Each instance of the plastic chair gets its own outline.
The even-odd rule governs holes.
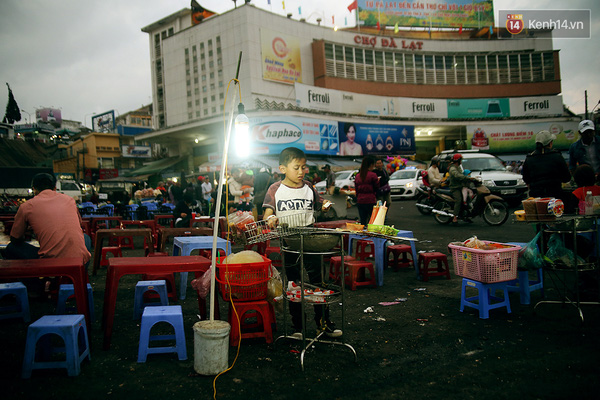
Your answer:
[[[79,375],[81,367],[81,362],[86,358],[91,360],[86,326],[84,316],[82,315],[54,315],[52,316],[44,316],[33,323],[28,327],[22,372],[22,378],[30,378],[33,369],[66,368],[69,376],[74,376]],[[49,355],[53,352],[65,352],[66,358],[64,361],[36,361],[36,346],[38,341],[45,336],[43,343],[45,355]],[[54,334],[59,336],[63,339],[65,346],[64,350],[55,349],[51,346],[49,334]]]
[[[275,317],[272,305],[267,300],[259,300],[248,302],[235,302],[235,308],[239,317],[239,322],[230,303],[228,321],[231,325],[230,338],[230,346],[238,346],[240,336],[240,324],[241,326],[241,339],[254,338],[264,338],[268,344],[273,342],[272,326],[275,322]],[[252,318],[256,318],[256,322],[247,322]]]
[[[187,360],[187,353],[183,320],[181,305],[174,305],[176,306],[152,307],[144,309],[142,316],[139,345],[138,350],[138,363],[146,362],[148,354],[154,354],[177,353],[179,360]],[[150,335],[152,327],[159,322],[167,322],[174,328],[174,335]],[[172,340],[175,339],[175,346],[155,347],[149,347],[150,341],[157,341]]]
[[[11,283],[4,283],[0,284],[0,298],[11,295],[15,296],[17,302],[13,305],[9,305],[0,307],[0,320],[16,318],[22,318],[25,323],[30,322],[30,313],[29,304],[26,286],[20,282],[13,282]]]
[[[508,294],[508,282],[487,283],[487,284],[466,278],[463,277],[461,293],[461,302],[460,311],[463,312],[465,306],[479,310],[479,318],[484,319],[489,319],[489,310],[506,306],[507,313],[511,313],[510,300]],[[466,287],[471,287],[477,289],[479,295],[470,297],[466,297]],[[504,298],[496,297],[494,293],[499,290],[503,291]],[[472,302],[477,299],[477,303]]]
[[[428,282],[429,277],[438,276],[444,276],[448,279],[451,279],[450,272],[447,257],[445,254],[437,252],[426,252],[422,253],[419,253],[418,260],[418,268],[421,275],[423,281]],[[430,265],[431,261],[436,261],[436,265]]]
[[[372,263],[367,261],[351,261],[343,263],[348,272],[345,277],[346,281],[346,285],[348,285],[352,291],[355,291],[357,287],[366,286],[377,286],[376,282],[375,271],[374,267]],[[369,272],[369,277],[367,280],[365,277],[365,270]]]
[[[372,241],[368,240],[359,239],[356,243],[356,252],[355,256],[357,260],[365,261],[368,257],[375,258],[375,246]]]
[[[329,279],[335,282],[339,281],[341,273],[341,256],[332,256],[330,259],[330,264]],[[357,260],[353,256],[344,256],[344,262],[353,261]]]
[[[392,266],[395,272],[402,268],[409,268],[412,264],[414,267],[414,261],[412,258],[412,250],[410,245],[400,244],[394,245],[387,246],[386,258],[388,262],[388,266]],[[393,256],[393,259],[391,261],[389,258],[390,252]],[[409,253],[411,258],[409,261],[408,257]]]
[[[57,302],[56,313],[60,315],[62,314],[66,314],[67,311],[76,310],[76,307],[71,307],[67,308],[66,304],[69,299],[74,298],[74,284],[60,284],[58,292],[58,298]],[[87,284],[88,304],[90,315],[90,319],[92,322],[95,320],[94,313],[94,308],[93,291],[92,287],[90,283]]]
[[[166,282],[165,280],[154,280],[152,281],[138,281],[135,288],[134,307],[133,318],[138,320],[145,307],[150,306],[169,306]],[[160,302],[144,302],[144,294],[149,291],[156,292],[159,296]]]

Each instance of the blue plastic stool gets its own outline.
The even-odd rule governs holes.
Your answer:
[[[86,358],[91,360],[86,326],[84,316],[80,315],[52,315],[44,316],[30,325],[28,328],[22,373],[22,378],[30,378],[33,369],[66,368],[69,376],[75,376],[79,375],[81,367],[81,362]],[[49,340],[43,341],[46,347],[45,352],[60,352],[64,351],[66,355],[65,361],[36,361],[36,343],[43,337],[49,334],[55,334],[61,337],[65,344],[65,349],[52,349]]]
[[[20,282],[14,282],[10,283],[6,283],[0,284],[0,298],[9,295],[14,295],[16,298],[16,304],[0,307],[0,320],[15,318],[22,318],[25,323],[30,322],[30,314],[27,290],[26,286]]]
[[[169,306],[166,282],[165,280],[150,280],[146,281],[138,281],[135,288],[134,308],[133,319],[139,319],[142,314],[143,310],[146,306]],[[144,294],[148,291],[153,291],[158,293],[160,302],[144,302]]]
[[[544,294],[543,289],[543,269],[540,267],[537,271],[537,280],[529,280],[529,271],[518,270],[518,278],[509,282],[508,291],[511,292],[520,292],[520,303],[523,305],[530,305],[530,292],[539,289],[543,298]],[[521,246],[523,249],[529,243],[517,242],[510,242],[506,244]]]
[[[74,296],[74,284],[61,284],[59,288],[57,304],[56,310],[56,314],[65,314],[69,311],[76,311],[76,307],[66,307],[66,303],[70,297]],[[87,284],[88,304],[90,314],[90,318],[93,323],[94,319],[94,312],[93,289],[90,283]]]
[[[147,355],[150,354],[178,353],[178,360],[187,360],[187,354],[184,327],[183,322],[182,309],[180,305],[175,306],[153,307],[149,307],[145,309],[142,315],[138,353],[138,363],[146,362]],[[150,335],[151,328],[158,322],[167,322],[173,326],[175,333],[174,335]],[[150,341],[163,340],[172,340],[175,339],[175,346],[159,347],[149,347]]]
[[[479,310],[479,318],[484,319],[489,319],[489,310],[502,307],[506,307],[507,313],[511,313],[510,302],[508,294],[508,281],[493,283],[483,283],[463,277],[461,295],[461,302],[460,311],[463,312],[465,306],[471,307]],[[467,286],[475,288],[478,290],[478,295],[466,298],[466,290]],[[504,294],[504,298],[495,297],[496,290],[501,290]],[[479,303],[473,303],[472,300],[477,300]],[[491,301],[497,301],[494,303]]]

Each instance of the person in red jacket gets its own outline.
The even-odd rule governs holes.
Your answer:
[[[355,176],[355,187],[357,199],[357,206],[359,213],[360,223],[363,225],[367,225],[371,215],[373,207],[377,201],[376,193],[379,186],[379,180],[377,176],[373,171],[375,164],[375,158],[371,156],[365,156],[362,161],[359,173]]]

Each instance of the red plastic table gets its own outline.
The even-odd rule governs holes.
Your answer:
[[[142,236],[146,238],[147,243],[153,243],[152,234],[152,230],[147,228],[145,229],[101,229],[96,232],[94,250],[93,269],[91,274],[96,275],[98,269],[100,264],[103,241],[105,238],[131,236]],[[150,254],[154,252],[154,246],[150,244],[149,249]]]
[[[91,331],[91,323],[88,305],[87,290],[87,280],[85,268],[80,258],[41,258],[43,259],[19,260],[0,260],[0,279],[14,279],[16,280],[24,278],[64,276],[70,278],[74,286],[74,293],[76,300],[78,313],[85,315],[88,332],[88,336]],[[183,257],[175,257],[179,259]]]
[[[356,225],[357,221],[351,220],[334,220],[336,221],[319,222],[315,223],[313,227],[320,228],[329,229],[346,228],[346,223],[352,223]]]
[[[163,257],[144,257],[110,258],[106,279],[102,322],[104,334],[103,348],[107,351],[110,347],[117,297],[118,284],[121,277],[125,275],[153,273],[151,274],[182,272],[193,271],[191,272],[205,273],[211,265],[211,261],[202,256],[165,256]]]

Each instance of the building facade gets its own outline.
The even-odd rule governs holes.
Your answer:
[[[437,32],[376,30],[368,28],[337,30],[290,19],[247,4],[193,25],[190,10],[184,9],[142,29],[149,35],[152,74],[154,131],[137,136],[135,140],[166,147],[170,156],[190,155],[190,169],[195,168],[211,154],[218,151],[224,136],[224,117],[229,115],[234,96],[240,90],[253,133],[254,154],[273,155],[286,145],[298,146],[311,155],[334,158],[344,155],[343,145],[347,140],[346,127],[354,123],[361,154],[389,155],[412,154],[424,159],[457,143],[497,153],[524,153],[532,149],[535,132],[548,128],[559,136],[556,144],[564,149],[574,140],[578,119],[565,111],[562,102],[558,51],[553,49],[551,30],[530,31],[514,39],[502,29],[488,29]],[[240,54],[239,88],[230,81],[236,76]],[[282,139],[281,132],[292,135]]]

